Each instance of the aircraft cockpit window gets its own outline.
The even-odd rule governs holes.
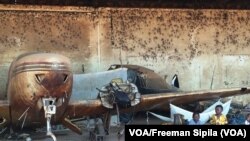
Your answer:
[[[64,74],[64,83],[67,81],[68,77],[68,75],[66,74]]]
[[[36,74],[35,77],[36,75],[36,79],[39,84],[42,82],[45,77],[45,74]]]
[[[147,87],[146,82],[145,75],[141,74],[139,75],[138,76],[138,81],[140,82],[138,82],[142,88],[143,88]]]

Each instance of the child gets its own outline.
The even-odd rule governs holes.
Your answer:
[[[222,114],[223,109],[222,105],[217,105],[215,108],[215,113],[216,114],[212,115],[210,122],[210,124],[215,125],[223,125],[228,124],[227,117],[226,116]]]
[[[250,113],[248,113],[246,117],[245,124],[246,125],[250,125]]]
[[[189,121],[189,125],[201,125],[200,118],[200,116],[198,112],[194,112],[192,117],[194,118]]]

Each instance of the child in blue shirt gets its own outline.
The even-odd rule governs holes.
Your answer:
[[[198,112],[194,112],[192,117],[194,117],[189,121],[189,125],[201,125],[200,118],[200,114]]]

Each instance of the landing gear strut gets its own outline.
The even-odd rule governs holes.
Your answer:
[[[51,128],[51,120],[52,114],[53,116],[56,112],[55,99],[56,98],[43,98],[42,101],[43,99],[43,104],[45,115],[47,126],[47,131],[46,135],[51,137],[54,141],[57,141],[55,135],[52,133]]]

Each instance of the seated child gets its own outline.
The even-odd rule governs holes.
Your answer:
[[[210,120],[210,124],[213,125],[223,125],[228,124],[228,121],[226,116],[222,114],[223,109],[222,105],[217,105],[215,108],[215,114],[213,115],[212,116]]]
[[[198,112],[194,112],[192,117],[193,117],[189,122],[188,124],[191,125],[201,125],[200,118],[200,116]]]
[[[246,117],[245,124],[246,125],[250,125],[250,113],[248,113]]]

